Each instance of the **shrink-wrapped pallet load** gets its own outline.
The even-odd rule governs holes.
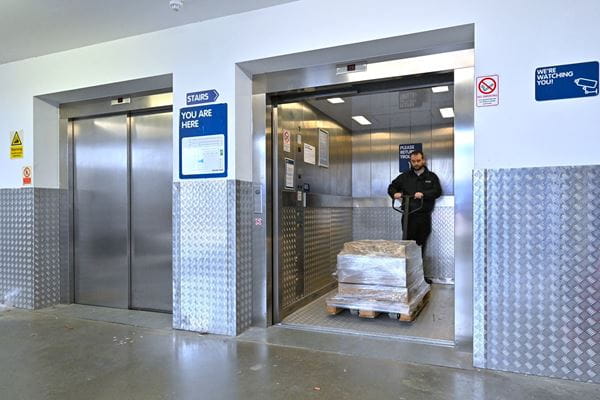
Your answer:
[[[430,285],[425,282],[421,254],[421,248],[413,241],[362,240],[345,243],[343,248],[337,257],[337,267],[338,293],[326,302],[330,313],[337,313],[341,309],[347,309],[364,311],[383,312],[401,316],[406,320],[411,320],[417,309],[422,306],[425,296],[430,292]]]

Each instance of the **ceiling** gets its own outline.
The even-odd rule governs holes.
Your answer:
[[[448,92],[434,93],[430,87],[426,88],[349,96],[343,97],[344,103],[338,104],[331,104],[326,99],[308,100],[310,104],[353,132],[368,131],[384,131],[397,127],[420,126],[435,126],[451,123],[452,119],[441,118],[440,108],[453,107],[454,87],[448,84]],[[373,124],[368,126],[362,126],[353,120],[351,116],[365,116]]]
[[[169,8],[169,0],[0,0],[0,64],[48,54],[173,27],[291,2],[297,0],[185,0],[182,9],[176,13]]]

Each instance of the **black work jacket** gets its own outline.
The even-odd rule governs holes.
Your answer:
[[[424,167],[425,171],[421,175],[417,175],[413,170],[401,174],[392,181],[388,188],[388,193],[393,200],[393,194],[401,192],[405,195],[413,195],[417,192],[423,193],[423,207],[416,213],[430,213],[433,211],[436,199],[442,195],[441,186],[437,175]],[[410,198],[410,211],[417,209],[421,204],[420,200]]]

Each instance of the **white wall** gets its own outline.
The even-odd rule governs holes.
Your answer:
[[[31,145],[35,136],[49,134],[46,129],[33,121],[33,96],[169,73],[173,74],[175,110],[184,106],[185,92],[216,88],[221,94],[219,101],[229,103],[230,177],[251,180],[251,168],[247,164],[251,131],[250,102],[242,98],[237,108],[236,81],[248,93],[248,81],[234,65],[239,62],[471,23],[475,23],[476,75],[500,74],[500,103],[499,107],[477,108],[475,114],[475,168],[600,164],[599,139],[596,133],[600,124],[600,97],[537,103],[534,98],[534,69],[541,66],[599,60],[598,31],[594,23],[600,16],[600,3],[596,0],[579,0],[576,7],[557,0],[507,1],[424,1],[413,3],[385,0],[368,3],[357,0],[303,0],[284,5],[139,36],[0,66],[0,137],[8,137],[8,131],[24,129],[25,143]],[[4,151],[0,150],[0,187],[20,187],[21,166],[33,164],[32,151],[27,151],[24,160],[9,160],[7,138]],[[46,157],[35,163],[34,178],[40,168],[58,168],[58,157]],[[47,174],[35,186],[58,187],[58,174]],[[235,148],[236,134],[242,146]],[[244,162],[236,167],[236,157]],[[174,139],[174,155],[178,145]],[[174,133],[178,125],[174,118]]]

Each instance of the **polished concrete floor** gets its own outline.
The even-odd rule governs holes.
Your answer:
[[[432,284],[430,299],[415,321],[411,322],[406,322],[390,319],[386,313],[382,313],[375,319],[360,318],[346,310],[336,315],[329,315],[326,311],[326,299],[337,294],[337,288],[291,314],[283,320],[283,324],[309,329],[395,338],[399,337],[427,342],[447,343],[451,344],[454,339],[454,285]]]
[[[369,342],[362,342],[364,355],[349,355],[332,351],[320,351],[240,338],[230,338],[176,331],[166,328],[151,328],[85,319],[67,315],[59,310],[39,312],[0,309],[0,399],[13,400],[62,399],[111,399],[287,399],[499,399],[599,399],[600,387],[596,385],[489,371],[468,370],[407,363],[369,355]]]

